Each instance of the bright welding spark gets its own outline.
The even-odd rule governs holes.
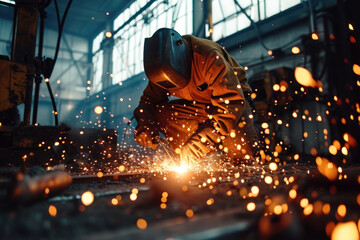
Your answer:
[[[252,186],[251,188],[251,192],[253,196],[253,197],[257,197],[259,193],[259,187],[257,186]]]
[[[276,215],[280,215],[282,212],[282,207],[280,205],[276,205],[274,208],[274,212]]]
[[[276,163],[275,162],[271,162],[269,165],[270,170],[274,171],[278,170],[276,169],[278,168]]]
[[[135,201],[137,199],[137,195],[133,193],[132,194],[131,193],[129,197],[131,201]]]
[[[120,165],[118,168],[120,172],[123,172],[125,170],[125,166],[124,165]]]
[[[133,193],[131,194],[135,194],[135,195],[139,193],[139,190],[137,188],[133,188],[131,192]]]
[[[356,75],[360,75],[360,66],[356,64],[354,64],[353,67],[353,71]]]
[[[318,34],[314,32],[314,33],[311,34],[312,39],[315,40],[319,40],[319,38]]]
[[[309,204],[304,208],[303,213],[306,217],[307,216],[310,215],[313,211],[313,205],[311,204]]]
[[[273,180],[271,176],[266,176],[264,180],[266,182],[264,183],[270,184],[274,181]]]
[[[193,210],[189,209],[187,209],[186,212],[186,216],[189,218],[193,217],[194,213]]]
[[[297,193],[295,189],[291,189],[289,192],[289,196],[291,199],[295,199],[297,195]]]
[[[117,198],[112,198],[111,202],[113,206],[114,205],[117,205],[119,201],[118,200]]]
[[[214,204],[214,199],[213,198],[209,198],[206,202],[207,205],[210,205]]]
[[[137,221],[137,227],[142,230],[146,229],[147,227],[147,223],[145,219],[139,218]]]
[[[351,221],[350,222],[340,223],[337,224],[332,232],[331,237],[332,240],[348,239],[349,240],[359,240],[359,233],[355,222]]]
[[[81,202],[82,200],[83,205],[88,206],[92,204],[94,200],[94,196],[92,192],[91,191],[87,191],[83,193],[81,197]]]
[[[300,52],[300,51],[299,47],[295,46],[294,47],[293,46],[291,50],[293,54],[299,54]]]
[[[322,211],[324,215],[328,215],[330,212],[331,208],[329,203],[327,203],[323,205],[322,210]]]
[[[247,205],[247,210],[250,211],[254,211],[256,207],[255,203],[253,202],[249,202]]]
[[[304,86],[309,87],[313,87],[313,88],[317,86],[316,82],[313,78],[312,73],[311,75],[310,71],[305,68],[301,67],[296,67],[295,72],[295,78],[298,83]]]
[[[354,29],[353,25],[350,23],[348,25],[349,30],[353,31]]]
[[[94,108],[94,112],[99,115],[103,112],[103,108],[101,106],[97,106]]]
[[[340,204],[342,205],[339,205],[337,209],[337,213],[342,217],[344,217],[346,214],[346,206],[344,204]]]
[[[55,217],[57,214],[57,210],[55,206],[54,205],[50,205],[48,211],[50,216]]]
[[[338,172],[337,167],[336,165],[325,158],[317,157],[316,160],[316,162],[319,172],[330,180],[333,181],[337,178]]]

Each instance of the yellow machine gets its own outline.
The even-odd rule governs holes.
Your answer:
[[[25,102],[26,82],[27,67],[25,65],[12,62],[8,60],[0,60],[0,112],[2,112],[15,107],[20,104]]]
[[[34,65],[38,16],[38,12],[40,0],[17,0],[14,9],[15,17],[14,28],[14,33],[13,37],[11,59],[6,56],[2,56],[0,63],[0,114],[17,107],[18,104],[25,103],[24,118],[24,125],[28,125],[30,121],[30,117],[32,97],[33,78],[34,78],[35,69]]]

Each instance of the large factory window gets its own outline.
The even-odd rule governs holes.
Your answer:
[[[10,21],[4,20],[2,19],[0,22],[0,55],[5,55],[10,56],[11,45],[12,29],[12,24]]]
[[[92,64],[93,62],[92,77],[92,92],[94,93],[100,91],[102,88],[102,78],[103,58],[103,50],[100,49],[101,43],[103,39],[104,35],[104,32],[100,32],[94,39],[92,49],[93,55]]]
[[[213,0],[212,14],[213,14],[214,29],[213,30],[213,40],[218,40],[250,26],[251,23],[247,16],[242,12],[245,11],[248,16],[255,22],[262,20],[278,13],[296,5],[302,2],[299,0],[245,0],[241,1],[237,0]]]
[[[182,34],[192,34],[192,0],[171,0],[167,1],[155,1],[147,10],[140,14],[128,24],[120,30],[114,35],[115,44],[113,52],[113,84],[121,84],[121,82],[143,71],[143,50],[144,38],[151,36],[157,29],[164,27],[173,28]],[[116,31],[120,27],[139,11],[148,1],[143,0],[141,1],[136,1],[116,18],[114,22],[114,30]]]

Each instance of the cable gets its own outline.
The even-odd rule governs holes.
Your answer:
[[[49,80],[51,76],[53,71],[54,66],[55,66],[59,51],[63,28],[69,9],[72,3],[72,0],[69,0],[68,2],[62,18],[60,22],[60,18],[59,9],[58,7],[57,0],[54,0],[57,18],[58,26],[58,35],[53,64],[51,71],[49,74]],[[52,91],[51,86],[49,81],[45,81],[50,95],[51,100],[54,113],[55,121],[55,125],[58,126],[58,118],[57,109],[54,96]]]
[[[59,10],[57,2],[57,0],[54,0],[55,7],[56,11],[57,21],[58,27],[58,31],[59,31],[61,23]]]
[[[260,33],[257,27],[257,25],[253,20],[246,12],[244,8],[239,4],[237,0],[234,0],[235,5],[237,5],[243,13],[249,20],[251,23],[251,24],[254,28],[256,34],[256,38],[257,37],[259,42],[264,49],[268,51],[270,50],[264,43],[260,35]]]
[[[42,0],[39,7],[40,19],[40,25],[38,51],[38,55],[35,61],[36,65],[35,76],[35,86],[34,97],[33,118],[33,124],[36,124],[37,120],[38,109],[39,97],[40,85],[42,80],[42,76],[41,75],[43,72],[43,49],[44,33],[46,13],[45,8],[49,5],[49,1]]]
[[[65,10],[64,13],[63,17],[62,17],[60,25],[58,25],[58,28],[59,33],[58,36],[57,42],[54,59],[54,64],[55,64],[57,59],[60,45],[62,34],[63,28],[65,21],[66,18],[70,7],[72,3],[72,0],[69,0]],[[57,15],[58,24],[59,24],[60,20],[59,9],[58,10],[57,0],[54,0],[56,9]]]

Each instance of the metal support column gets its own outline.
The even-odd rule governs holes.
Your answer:
[[[112,84],[112,77],[111,79],[110,75],[112,72],[112,59],[113,53],[114,41],[113,36],[109,37],[105,36],[101,44],[101,48],[103,51],[103,72],[102,77],[103,89],[105,89],[111,86]],[[113,26],[112,22],[107,22],[106,26],[105,27],[105,32],[113,32]]]
[[[194,0],[193,1],[193,35],[197,37],[204,38],[206,37],[205,32],[206,15],[205,14],[205,6],[204,1]]]
[[[88,98],[90,97],[92,82],[92,61],[93,55],[92,50],[93,42],[92,40],[88,40],[88,52],[87,57],[88,67],[86,75],[87,79],[86,86],[86,98]]]
[[[27,67],[26,93],[25,98],[25,102],[24,117],[23,121],[25,125],[29,125],[30,123],[31,108],[32,102],[33,82],[34,74],[34,62],[36,43],[37,26],[38,14],[38,0],[23,0],[19,1],[16,1],[15,11],[16,19],[15,17],[12,51],[12,55],[11,60],[14,62],[26,65]]]
[[[106,24],[105,29],[105,36],[101,44],[101,48],[103,51],[103,64],[102,81],[103,89],[105,90],[112,86],[112,79],[111,75],[112,71],[112,60],[114,44],[113,31],[113,22],[109,20]],[[111,99],[109,99],[109,97],[105,95],[106,99],[104,100],[104,104],[103,104],[106,109],[102,115],[101,118],[104,123],[109,123],[110,118],[109,117],[110,103]],[[110,31],[111,35],[111,36],[106,34]]]
[[[206,14],[206,18],[207,30],[208,31],[207,36],[208,39],[212,40],[213,31],[214,25],[213,26],[212,9],[212,0],[206,0],[205,6],[206,6],[205,10]]]

